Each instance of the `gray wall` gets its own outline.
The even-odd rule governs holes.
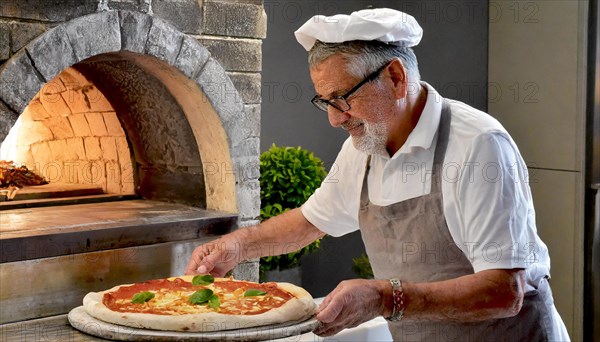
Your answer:
[[[312,151],[325,162],[326,168],[330,168],[347,134],[343,130],[330,127],[325,113],[313,107],[309,100],[315,95],[308,71],[306,52],[296,41],[292,33],[315,14],[331,15],[338,13],[349,13],[369,6],[394,8],[414,15],[424,29],[424,36],[419,46],[414,49],[419,60],[422,79],[432,85],[444,96],[462,101],[482,110],[487,110],[488,10],[488,1],[369,1],[359,0],[337,1],[311,1],[265,0],[264,4],[268,19],[267,38],[263,42],[261,151],[267,150],[272,143],[284,146],[301,146]],[[303,258],[303,286],[315,296],[324,296],[342,280],[357,277],[351,270],[353,258],[365,252],[359,233],[355,232],[341,238],[326,237],[318,253]]]
[[[584,212],[586,109],[586,64],[588,1],[542,0],[524,2],[520,7],[511,7],[509,1],[495,0],[489,5],[498,13],[510,14],[490,18],[489,45],[489,82],[497,88],[493,95],[490,87],[489,110],[511,134],[529,167],[529,181],[535,206],[537,232],[548,248],[551,262],[551,285],[555,298],[555,305],[564,322],[573,341],[584,340],[582,333],[584,319],[583,306],[589,299],[583,296],[584,272]]]

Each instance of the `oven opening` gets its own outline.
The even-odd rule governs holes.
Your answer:
[[[185,241],[225,233],[237,225],[235,186],[235,175],[205,174],[206,167],[213,171],[215,165],[228,164],[229,148],[223,126],[200,88],[182,73],[154,57],[126,52],[118,52],[94,56],[65,69],[41,88],[24,109],[2,143],[0,150],[0,198],[2,262],[19,261],[176,241]]]

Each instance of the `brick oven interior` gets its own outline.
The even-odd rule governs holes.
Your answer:
[[[47,5],[43,2],[0,1],[0,159],[25,167],[43,177],[49,184],[0,190],[0,325],[64,314],[81,303],[83,294],[122,283],[181,274],[193,247],[240,227],[256,223],[260,204],[258,158],[259,154],[261,41],[266,35],[266,20],[262,0],[220,1],[129,1],[83,0]],[[233,272],[237,278],[257,280],[259,267],[255,259],[243,263]],[[24,284],[16,279],[36,279]]]
[[[21,114],[5,139],[0,151],[0,158],[6,161],[11,161],[16,165],[26,165],[28,169],[44,178],[49,184],[27,188],[15,189],[11,195],[13,203],[35,198],[63,196],[77,196],[103,194],[131,195],[135,194],[134,164],[126,136],[112,104],[96,86],[73,67],[69,67],[52,80],[38,93]],[[4,200],[9,199],[5,193]]]

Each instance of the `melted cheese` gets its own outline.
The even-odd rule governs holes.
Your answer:
[[[222,289],[211,284],[209,285],[196,288],[192,291],[186,291],[165,289],[153,290],[148,291],[155,294],[155,297],[143,304],[132,304],[130,299],[118,299],[114,301],[120,309],[116,311],[135,312],[144,312],[158,314],[173,315],[192,314],[210,312],[219,312],[227,314],[240,315],[256,314],[264,312],[272,308],[282,306],[287,300],[269,293],[265,295],[244,297],[245,288],[240,287],[232,291]],[[195,291],[202,288],[211,289],[215,295],[219,296],[220,304],[219,308],[211,308],[206,303],[202,304],[193,304],[189,302],[189,298]]]

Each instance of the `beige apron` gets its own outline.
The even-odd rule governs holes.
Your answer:
[[[369,201],[367,181],[370,161],[369,156],[363,182],[359,218],[359,226],[376,279],[398,278],[410,282],[430,282],[446,280],[474,273],[471,263],[460,249],[454,243],[446,223],[443,211],[441,183],[441,171],[448,140],[451,115],[448,103],[444,100],[433,164],[431,193],[417,198],[407,200],[387,206],[377,206]],[[475,323],[433,322],[416,322],[402,321],[388,324],[395,341],[538,341],[557,340],[551,336],[554,322],[552,316],[553,302],[545,277],[543,286],[539,286],[537,290],[526,293],[522,309],[517,316],[503,319],[496,319]]]

